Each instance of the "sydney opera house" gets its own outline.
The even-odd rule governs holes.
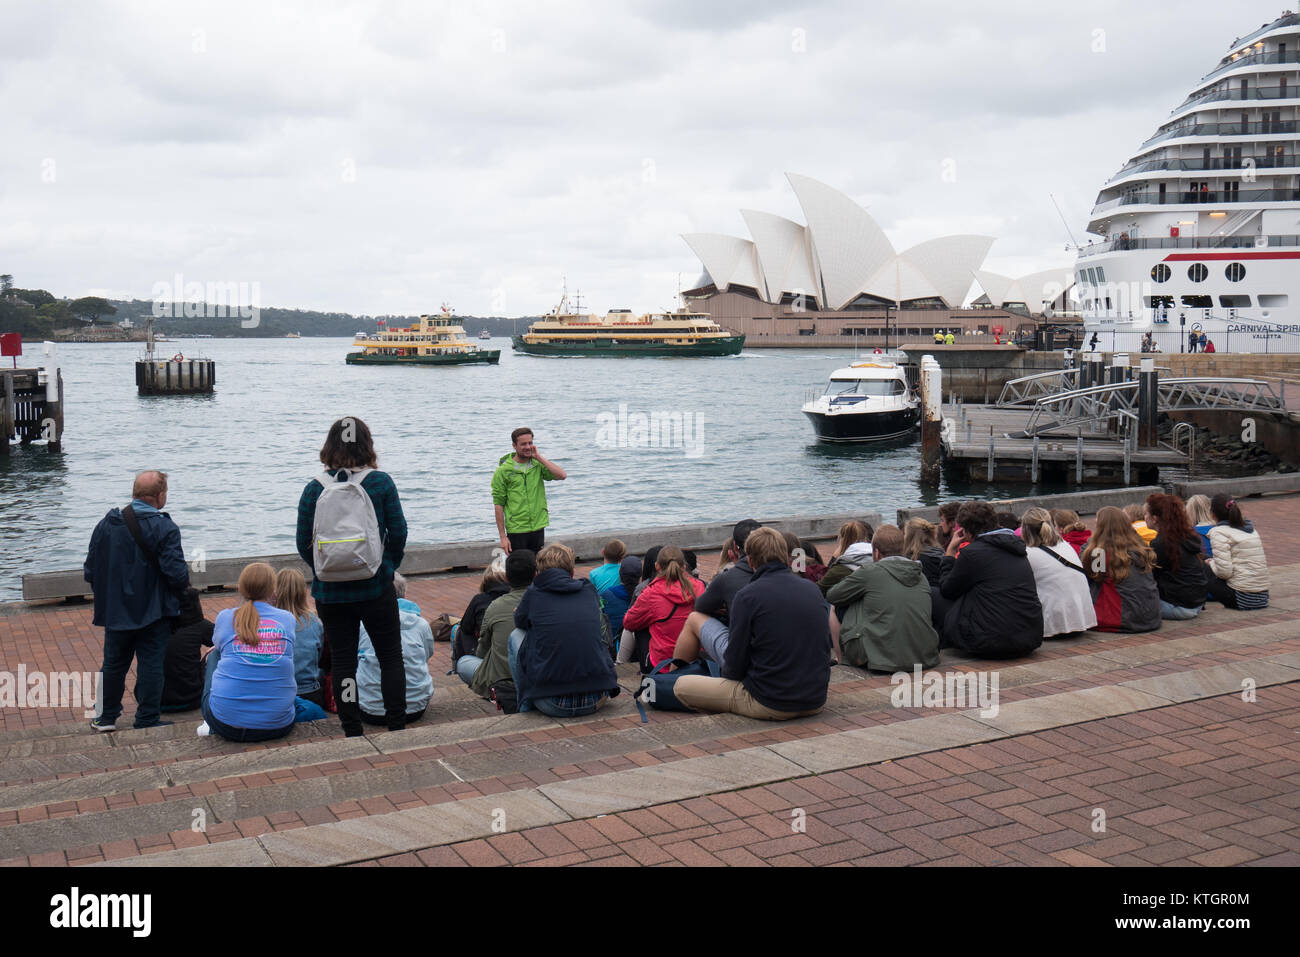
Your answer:
[[[850,197],[816,180],[796,174],[786,174],[806,219],[806,225],[756,209],[740,211],[751,238],[712,233],[695,233],[682,236],[703,264],[703,275],[682,295],[688,309],[709,314],[719,324],[747,335],[751,342],[784,340],[812,336],[827,344],[843,344],[845,336],[865,336],[871,346],[907,339],[930,339],[936,331],[964,334],[1008,335],[1048,307],[1063,310],[1073,273],[1070,267],[1013,279],[980,269],[995,238],[975,235],[956,235],[927,240],[899,253],[873,218]],[[975,283],[982,292],[967,308],[962,308]]]

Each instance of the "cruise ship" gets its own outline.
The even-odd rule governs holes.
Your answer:
[[[1192,351],[1192,335],[1218,353],[1300,353],[1300,15],[1290,12],[1237,40],[1115,175],[1101,187],[1087,230],[1103,238],[1080,249],[1075,266],[1076,293],[1081,304],[1088,346],[1105,351],[1138,351],[1145,340],[1163,352]]]
[[[569,311],[567,292],[558,307],[541,320],[532,324],[524,335],[512,337],[514,351],[530,355],[624,357],[688,357],[737,355],[743,347],[746,336],[733,334],[719,325],[707,314],[681,311],[634,316],[628,309],[612,309],[604,317]]]

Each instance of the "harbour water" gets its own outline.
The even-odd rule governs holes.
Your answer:
[[[515,355],[504,337],[483,345],[502,349],[501,365],[422,368],[347,366],[348,339],[180,340],[160,348],[216,360],[216,393],[206,397],[138,397],[132,369],[139,343],[60,345],[67,403],[63,453],[31,445],[0,461],[0,601],[19,598],[22,573],[80,567],[94,525],[109,508],[127,503],[134,473],[156,467],[170,473],[167,510],[180,526],[189,559],[293,552],[297,501],[306,482],[320,471],[318,452],[330,423],[342,415],[360,416],[373,430],[381,468],[394,475],[414,543],[496,539],[489,480],[515,426],[531,426],[540,451],[569,471],[569,480],[548,486],[552,541],[567,533],[782,515],[879,510],[934,503],[959,494],[1027,494],[1023,486],[925,489],[919,485],[919,443],[913,440],[878,448],[819,445],[799,408],[809,387],[823,387],[831,370],[852,360],[852,350],[748,350],[738,356],[712,359],[565,359]]]

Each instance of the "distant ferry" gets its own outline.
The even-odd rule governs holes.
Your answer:
[[[440,314],[434,316],[422,315],[417,324],[403,328],[383,328],[369,336],[359,335],[353,344],[362,346],[362,351],[348,353],[346,357],[347,364],[404,365],[447,365],[481,363],[498,364],[500,350],[483,350],[469,341],[447,306],[443,304]]]
[[[492,337],[491,333],[486,329],[482,329],[478,335],[479,340],[490,340]]]
[[[540,321],[533,323],[525,334],[512,338],[513,350],[531,355],[628,357],[633,356],[724,356],[739,354],[746,338],[724,329],[705,314],[682,311],[650,314],[634,317],[629,309],[613,309],[603,317],[569,311],[567,294],[557,308]]]
[[[1087,230],[1104,238],[1079,250],[1075,271],[1089,347],[1118,351],[1138,350],[1154,343],[1167,354],[1188,347],[1192,333],[1220,351],[1300,353],[1300,174],[1300,86],[1295,75],[1300,58],[1300,15],[1290,12],[1235,41],[1122,168],[1101,187]]]

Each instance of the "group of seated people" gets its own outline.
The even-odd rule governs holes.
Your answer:
[[[1017,517],[979,501],[943,505],[937,525],[916,517],[898,526],[846,521],[826,562],[813,544],[748,519],[737,523],[721,552],[719,570],[707,584],[697,576],[695,556],[675,546],[657,546],[638,559],[617,539],[603,549],[604,562],[585,578],[575,577],[575,554],[564,544],[512,551],[491,566],[452,635],[453,670],[475,694],[492,701],[508,694],[518,709],[564,718],[591,714],[620,693],[615,661],[638,661],[643,671],[701,661],[709,667],[677,678],[674,697],[689,709],[781,720],[819,712],[825,704],[832,665],[840,662],[883,673],[936,666],[943,646],[983,660],[1014,658],[1032,653],[1044,639],[1066,638],[1087,630],[1137,632],[1156,630],[1163,620],[1195,618],[1209,600],[1240,611],[1267,607],[1269,580],[1261,539],[1232,497],[1153,495],[1137,506],[1101,508],[1091,532],[1074,511],[1030,507]],[[167,656],[164,708],[203,710],[205,732],[242,742],[285,736],[296,721],[323,717],[329,694],[329,653],[302,574],[254,562],[238,579],[243,603],[206,623],[195,591],[185,597]],[[432,694],[433,631],[396,576],[409,723],[423,716]],[[378,662],[363,629],[358,650],[357,690],[363,722],[385,724]]]
[[[237,608],[220,611],[214,623],[204,619],[198,592],[192,588],[182,597],[180,614],[173,624],[164,666],[163,711],[201,710],[205,721],[198,727],[198,735],[214,734],[233,741],[250,742],[270,740],[287,735],[295,723],[321,719],[334,707],[329,692],[330,657],[321,621],[314,612],[307,582],[297,569],[275,570],[266,563],[253,563],[242,569],[237,588],[243,601]],[[434,690],[428,663],[434,652],[434,636],[418,605],[405,598],[406,580],[399,574],[393,578],[398,601],[409,722],[422,718]],[[363,625],[358,646],[357,693],[362,722],[385,725],[379,665]]]

